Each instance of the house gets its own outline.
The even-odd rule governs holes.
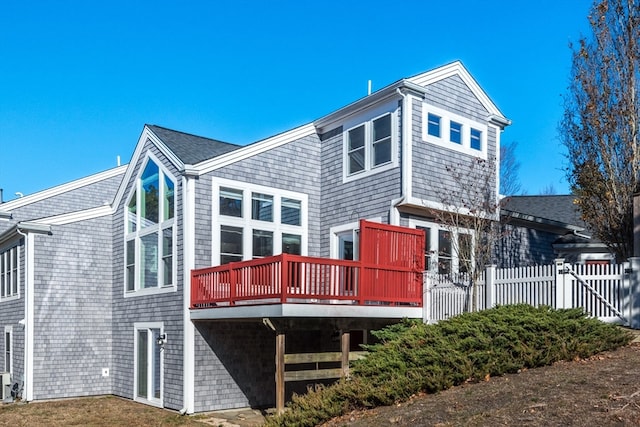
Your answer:
[[[500,267],[513,267],[525,265],[548,265],[560,258],[572,264],[606,264],[615,262],[615,258],[603,242],[597,239],[581,218],[578,206],[574,203],[575,197],[571,195],[543,195],[523,196],[508,196],[502,200],[501,217],[504,238],[499,241],[496,257]]]
[[[450,171],[480,160],[495,159],[507,120],[459,61],[393,83],[313,122],[243,147],[147,124],[143,129],[129,164],[0,205],[0,327],[6,332],[0,345],[15,388],[26,401],[67,397],[114,394],[152,405],[190,413],[236,407],[281,405],[284,393],[305,388],[307,374],[287,375],[283,365],[296,359],[284,356],[341,351],[340,370],[348,369],[348,351],[369,340],[368,331],[406,317],[422,318],[421,283],[415,284],[415,271],[428,263],[448,271],[458,267],[452,244],[468,235],[464,230],[447,230],[437,222],[437,213],[451,207],[441,196],[464,184],[450,178]],[[497,200],[497,163],[487,171],[488,197]],[[400,286],[374,289],[389,274],[400,274]],[[312,378],[322,377],[327,371],[311,373]]]

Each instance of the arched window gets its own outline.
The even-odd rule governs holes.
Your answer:
[[[150,289],[175,287],[175,262],[174,251],[175,241],[174,237],[175,233],[174,217],[175,211],[175,184],[172,178],[150,158],[145,165],[133,189],[125,210],[125,289],[127,293]]]

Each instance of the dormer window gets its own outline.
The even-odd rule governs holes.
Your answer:
[[[176,287],[175,270],[175,228],[174,224],[175,206],[175,184],[172,177],[153,160],[149,158],[135,184],[125,210],[126,223],[125,244],[125,289],[126,293],[172,288]]]
[[[370,116],[366,116],[359,120],[353,120],[345,125],[344,138],[344,158],[343,163],[344,181],[355,179],[385,170],[397,165],[396,157],[397,143],[398,139],[397,134],[396,115],[395,111]]]

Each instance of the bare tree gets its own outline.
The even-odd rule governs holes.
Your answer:
[[[640,166],[638,131],[640,116],[640,102],[638,96],[640,72],[640,0],[597,0],[594,4],[589,17],[592,33],[592,38],[582,38],[573,50],[573,60],[570,85],[564,98],[565,108],[564,119],[560,126],[563,142],[568,150],[569,166],[567,170],[567,177],[581,209],[583,219],[621,261],[633,254],[633,227],[632,204],[633,193],[639,178]]]
[[[553,195],[557,194],[557,191],[555,187],[551,182],[550,184],[546,185],[540,192],[541,195]]]
[[[500,194],[507,196],[520,194],[522,190],[522,186],[519,179],[519,175],[520,163],[517,159],[516,155],[516,151],[518,143],[514,141],[513,142],[500,145]]]
[[[470,160],[444,166],[448,175],[443,177],[438,192],[443,206],[442,210],[434,211],[434,215],[439,223],[448,231],[450,236],[459,236],[451,239],[452,251],[458,256],[458,271],[451,271],[452,275],[464,278],[471,287],[471,311],[477,311],[477,283],[486,267],[492,262],[496,244],[501,235],[499,220],[500,203],[496,191],[496,160],[476,158]]]

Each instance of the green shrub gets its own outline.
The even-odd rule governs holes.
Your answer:
[[[511,305],[461,315],[434,325],[427,325],[419,321],[406,320],[373,333],[380,343],[366,346],[368,356],[354,363],[348,380],[344,379],[328,387],[319,387],[302,396],[294,396],[285,413],[267,419],[267,426],[314,426],[351,410],[392,404],[404,400],[419,392],[434,393],[462,383],[515,372],[522,369],[548,365],[557,361],[588,357],[600,352],[617,348],[630,342],[631,336],[622,329],[588,317],[579,309],[555,310],[548,307],[535,308],[528,305]]]

